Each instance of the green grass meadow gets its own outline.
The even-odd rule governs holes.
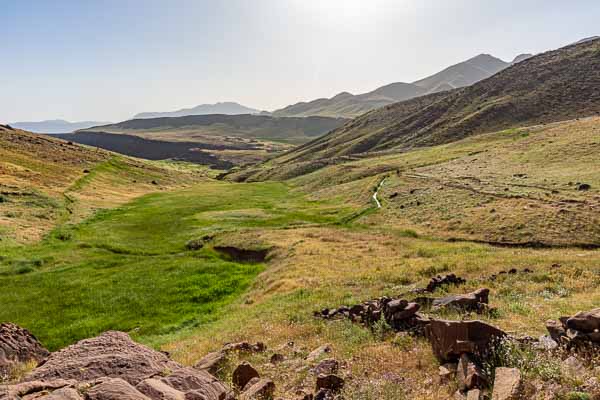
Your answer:
[[[101,212],[80,224],[60,226],[41,242],[34,245],[5,247],[0,249],[0,321],[10,321],[28,328],[52,351],[82,338],[89,337],[106,330],[119,330],[129,332],[137,339],[145,341],[189,327],[197,326],[217,319],[225,305],[235,300],[251,284],[264,265],[232,262],[209,247],[194,251],[185,248],[188,241],[221,232],[260,227],[278,228],[292,225],[333,223],[350,211],[324,202],[310,201],[290,191],[286,185],[278,183],[238,184],[210,182],[181,191],[147,195],[119,208]]]

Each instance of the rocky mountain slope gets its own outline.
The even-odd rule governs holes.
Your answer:
[[[347,92],[343,92],[329,99],[325,98],[294,104],[273,112],[277,116],[311,116],[316,115],[338,117],[355,117],[377,108],[394,103],[407,100],[427,94],[450,90],[461,87],[467,86],[491,76],[513,64],[485,54],[481,54],[475,57],[447,68],[431,76],[412,83],[393,83],[363,94],[353,95]],[[521,61],[529,55],[520,55],[513,62]]]
[[[235,102],[221,102],[213,104],[203,104],[193,107],[170,112],[145,112],[137,114],[132,118],[135,119],[162,118],[165,117],[176,117],[198,115],[220,114],[231,115],[252,114],[256,114],[260,113],[260,110],[250,108]]]
[[[274,164],[327,160],[331,162],[332,158],[380,152],[396,152],[418,147],[436,145],[459,140],[468,136],[515,127],[547,123],[575,118],[597,115],[600,111],[600,40],[593,40],[535,56],[512,66],[487,79],[465,88],[433,94],[398,103],[373,111],[354,120],[326,135],[296,149],[275,160]]]

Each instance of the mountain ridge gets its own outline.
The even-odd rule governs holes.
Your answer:
[[[513,65],[491,77],[470,86],[446,92],[435,93],[391,105],[372,111],[321,137],[272,160],[272,165],[299,163],[298,173],[317,168],[324,163],[332,163],[337,158],[392,152],[400,152],[420,147],[449,143],[473,135],[521,126],[540,124],[596,115],[600,112],[600,58],[600,40],[593,40],[540,54]]]
[[[391,104],[432,93],[450,90],[470,85],[495,74],[515,62],[522,61],[525,55],[517,56],[513,62],[507,62],[487,54],[480,54],[467,60],[450,66],[435,74],[411,83],[401,82],[396,82],[385,85],[366,93],[354,95],[348,92],[342,92],[330,98],[321,98],[310,101],[296,103],[274,111],[272,114],[276,116],[308,116],[312,115],[337,117],[336,116],[353,118],[372,110]]]
[[[180,109],[175,111],[165,112],[144,112],[136,114],[132,119],[146,119],[166,117],[178,117],[194,115],[201,115],[218,114],[231,115],[254,114],[258,114],[262,111],[252,108],[240,104],[236,102],[218,102],[213,104],[203,104],[193,107]]]

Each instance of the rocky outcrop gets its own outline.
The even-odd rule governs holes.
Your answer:
[[[580,312],[571,317],[562,317],[557,321],[551,320],[547,321],[546,326],[551,338],[559,344],[565,345],[569,347],[585,345],[600,345],[600,308],[589,311]]]
[[[11,323],[4,323],[0,325],[0,378],[9,375],[10,371],[16,364],[32,362],[39,363],[46,359],[50,354],[29,331]]]
[[[169,359],[166,354],[158,352],[132,341],[127,334],[119,332],[107,332],[97,337],[84,340],[50,355],[45,363],[26,375],[22,383],[7,386],[6,394],[0,396],[1,400],[18,400],[25,394],[34,395],[41,392],[49,392],[53,395],[55,390],[68,388],[80,392],[86,391],[86,399],[92,400],[133,399],[184,399],[229,400],[234,399],[231,391],[221,382],[207,372],[185,367]]]
[[[433,319],[429,323],[425,329],[425,333],[431,344],[435,356],[442,362],[457,362],[464,353],[472,354],[480,356],[488,353],[492,345],[506,336],[506,333],[495,327],[484,322],[476,320],[472,321],[457,321],[437,320]]]

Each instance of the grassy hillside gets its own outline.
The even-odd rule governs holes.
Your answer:
[[[597,211],[600,206],[600,173],[590,166],[596,164],[600,141],[600,117],[508,130],[471,137],[450,144],[420,149],[397,154],[351,160],[330,165],[324,164],[314,172],[310,172],[311,163],[306,162],[306,173],[291,181],[320,198],[335,193],[345,193],[354,182],[369,179],[372,185],[386,177],[381,193],[385,208],[375,216],[366,217],[362,222],[382,226],[410,228],[422,233],[435,235],[440,237],[510,244],[567,245],[600,246],[600,234]],[[267,165],[249,177],[242,171],[229,177],[233,179],[284,179],[296,176],[300,169],[297,164],[284,164],[274,169]],[[580,183],[591,184],[591,190],[577,190]]]
[[[467,279],[466,285],[438,290],[435,296],[489,287],[491,304],[497,311],[476,316],[429,310],[425,313],[446,319],[480,318],[512,333],[537,336],[543,333],[545,320],[596,307],[600,300],[600,250],[572,246],[598,242],[597,221],[600,181],[597,170],[600,118],[477,135],[454,143],[397,154],[347,161],[280,183],[229,183],[203,179],[185,189],[145,195],[109,210],[95,213],[78,223],[58,226],[42,242],[3,246],[0,261],[0,285],[11,290],[0,291],[0,318],[24,325],[53,349],[106,329],[124,329],[143,342],[169,352],[177,360],[189,365],[227,342],[245,340],[266,342],[268,352],[241,356],[258,368],[262,376],[275,380],[277,398],[296,399],[300,390],[313,391],[315,383],[307,353],[328,343],[333,351],[325,356],[341,361],[341,375],[346,376],[345,399],[448,399],[456,390],[456,383],[437,383],[438,364],[428,343],[422,339],[394,334],[383,325],[372,331],[346,320],[326,321],[312,317],[315,310],[349,304],[385,295],[399,295],[425,285],[431,276],[452,271]],[[566,391],[583,391],[582,383],[593,375],[594,360],[575,376],[559,368],[562,354],[533,355],[523,351],[510,360],[522,369],[528,388],[539,386],[549,394]],[[219,252],[220,246],[269,251],[264,262],[248,263]],[[97,182],[102,168],[81,184],[69,185],[77,194],[81,188],[104,190]],[[228,382],[239,357],[234,355],[219,375]],[[503,247],[470,241],[495,241],[501,234],[516,247]],[[505,274],[492,281],[489,276],[511,268],[530,269],[533,273]],[[385,179],[378,195],[383,208],[375,208],[372,191]],[[274,352],[284,354],[284,361],[275,365],[268,361]],[[577,182],[591,185],[588,191],[577,190]],[[554,248],[531,247],[534,241]]]
[[[97,146],[130,155],[152,159],[177,159],[219,167],[259,162],[291,148],[295,145],[305,143],[338,127],[348,121],[344,119],[319,117],[301,118],[275,118],[267,115],[197,115],[129,120],[115,124],[99,126],[79,131],[74,135],[69,135],[69,140]],[[128,136],[125,138],[115,138],[114,135]]]
[[[368,113],[350,122],[342,127],[275,160],[274,165],[326,160],[330,163],[334,158],[380,152],[397,152],[418,147],[429,146],[452,142],[473,135],[516,127],[561,121],[566,119],[598,115],[600,110],[600,39],[538,55],[510,67],[487,79],[466,88],[422,97],[388,106]]]
[[[291,192],[281,183],[245,185],[220,183],[212,181],[193,188],[174,192],[147,195],[115,209],[101,212],[78,224],[58,227],[43,241],[34,245],[4,247],[0,261],[0,285],[12,289],[0,292],[0,302],[5,305],[0,312],[0,320],[15,322],[36,332],[45,344],[55,349],[85,337],[89,337],[110,329],[126,331],[144,339],[204,323],[215,318],[223,306],[237,297],[263,268],[261,264],[242,264],[213,250],[211,246],[196,251],[186,246],[190,241],[232,230],[269,227],[275,229],[281,227],[333,222],[344,209],[333,208],[326,202],[307,201]]]
[[[114,207],[147,193],[180,188],[204,178],[204,170],[146,162],[119,156],[102,150],[88,148],[48,137],[0,126],[0,247],[15,242],[30,242],[38,240],[59,224],[80,221],[97,210]]]

